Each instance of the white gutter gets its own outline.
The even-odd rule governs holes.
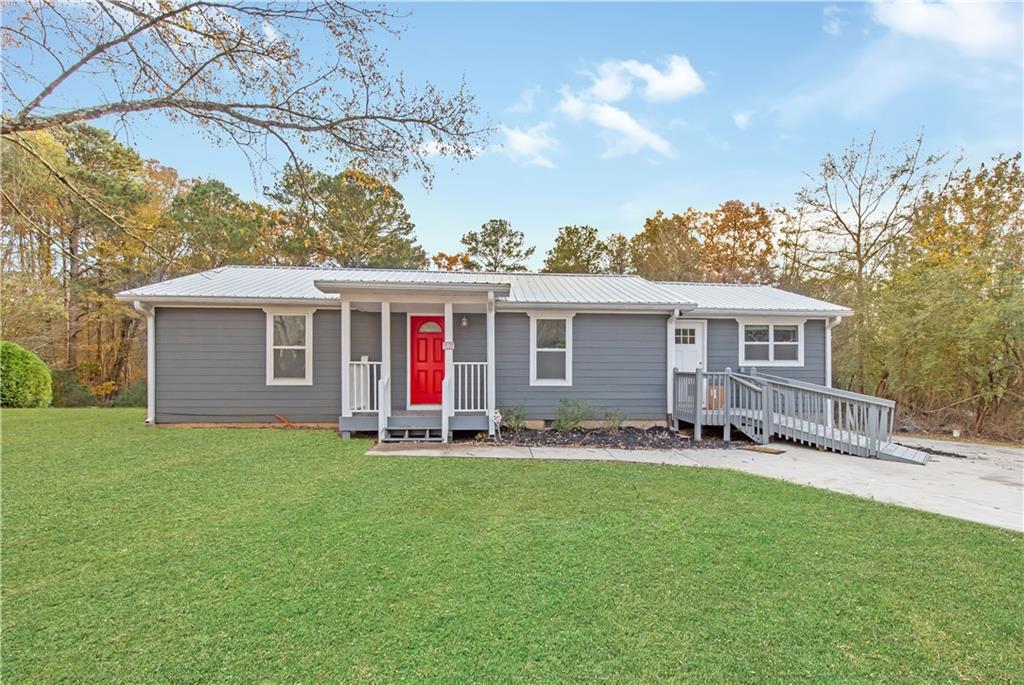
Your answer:
[[[146,424],[155,425],[156,362],[155,358],[156,350],[155,308],[137,300],[133,302],[134,308],[141,313],[145,314],[147,322],[147,413]]]
[[[691,303],[670,302],[666,303],[598,303],[544,302],[536,303],[516,301],[497,301],[497,309],[502,311],[523,313],[538,310],[551,310],[604,313],[631,313],[664,314],[668,312],[675,316],[678,311],[690,311],[695,305]]]
[[[337,297],[311,298],[279,298],[257,297],[227,297],[144,295],[133,294],[128,291],[114,296],[116,300],[124,302],[137,302],[162,306],[179,306],[188,307],[192,306],[221,307],[248,307],[257,308],[265,306],[285,305],[310,306],[326,308],[336,308],[340,307]]]
[[[674,345],[675,325],[682,313],[682,309],[675,309],[667,319],[666,356],[666,397],[667,401],[666,412],[669,424],[669,429],[674,431],[676,427],[674,413],[674,394],[675,378],[674,355]]]
[[[816,318],[821,317],[834,318],[853,316],[853,311],[848,309],[837,310],[833,309],[824,310],[804,309],[726,309],[704,308],[697,307],[688,313],[693,316],[726,317],[761,316],[802,316]]]

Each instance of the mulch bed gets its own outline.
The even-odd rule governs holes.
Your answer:
[[[717,438],[711,438],[694,443],[691,436],[682,432],[672,432],[664,428],[651,428],[645,429],[624,427],[617,431],[611,431],[596,429],[580,429],[563,432],[552,430],[523,429],[516,431],[502,431],[501,441],[489,439],[485,436],[475,442],[535,447],[595,447],[621,449],[724,448],[745,446],[746,442],[734,440],[731,444]]]

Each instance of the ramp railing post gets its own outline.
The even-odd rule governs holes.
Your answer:
[[[702,366],[698,364],[695,371],[694,394],[694,417],[693,426],[694,424],[693,437],[695,442],[702,439],[703,404],[701,394],[701,390],[703,386],[704,374]]]
[[[723,398],[724,406],[724,415],[723,438],[725,442],[731,442],[731,413],[730,409],[731,395],[730,387],[732,383],[732,379],[731,368],[728,367],[725,369]]]

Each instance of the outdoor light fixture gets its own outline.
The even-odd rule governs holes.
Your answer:
[[[463,328],[468,328],[469,323],[468,318],[469,317],[463,316],[462,315],[460,322],[460,326]]]

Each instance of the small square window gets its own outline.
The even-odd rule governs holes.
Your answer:
[[[776,325],[774,328],[774,343],[798,343],[798,327],[789,325]]]
[[[768,343],[770,339],[769,326],[765,325],[748,325],[744,327],[745,342],[750,343]]]
[[[680,345],[691,345],[696,344],[696,330],[692,328],[677,328],[675,331],[675,344]]]
[[[536,347],[539,349],[565,349],[566,343],[566,321],[563,319],[538,319],[536,323],[536,330],[537,334]]]

